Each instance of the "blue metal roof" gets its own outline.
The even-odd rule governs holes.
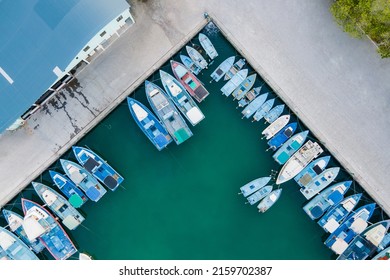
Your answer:
[[[11,84],[0,73],[0,132],[4,130],[26,111],[55,81],[57,77],[52,70],[57,66],[63,70],[94,35],[119,14],[129,7],[125,0],[32,0],[28,1],[22,0],[0,0],[0,67],[15,81]]]

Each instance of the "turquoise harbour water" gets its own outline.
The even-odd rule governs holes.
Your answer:
[[[241,117],[241,110],[236,110],[237,102],[222,96],[220,90],[224,82],[210,83],[210,74],[223,60],[232,55],[240,56],[222,35],[214,30],[205,30],[220,54],[208,70],[204,70],[199,76],[211,93],[199,106],[206,118],[195,127],[190,127],[195,135],[179,146],[172,143],[164,150],[159,153],[133,121],[125,100],[76,145],[87,146],[99,154],[111,164],[125,179],[122,187],[113,192],[109,191],[98,203],[90,201],[80,209],[87,219],[80,227],[69,233],[74,242],[81,252],[85,252],[100,260],[177,260],[230,260],[237,259],[266,260],[329,260],[337,257],[322,244],[327,236],[323,230],[304,213],[302,206],[307,202],[293,180],[281,185],[283,189],[282,196],[274,206],[264,214],[259,214],[255,205],[245,204],[246,199],[238,193],[241,186],[256,178],[270,175],[271,170],[279,170],[280,166],[274,162],[265,140],[261,140],[261,132],[266,126],[263,121],[255,123]],[[5,208],[20,212],[20,197],[32,197],[35,201],[41,202],[30,186],[14,200],[14,208],[9,205]],[[143,85],[130,95],[149,107]],[[36,180],[52,186],[47,170]],[[342,169],[336,181],[350,179],[349,175]],[[147,79],[161,85],[158,72]],[[63,157],[76,161],[72,152],[68,151]],[[354,183],[349,193],[361,191],[360,187]],[[161,67],[165,72],[172,73],[168,62]],[[372,220],[381,218],[383,214],[377,209]],[[63,172],[58,161],[51,169]],[[179,53],[186,54],[184,47],[173,59],[179,61]],[[371,202],[370,197],[364,194],[363,203]],[[328,167],[340,165],[332,159]],[[258,75],[255,86],[261,85],[262,81]],[[303,124],[299,122],[298,132],[305,129]],[[43,254],[39,258],[52,259],[49,255]],[[197,37],[188,43],[199,44]],[[265,85],[261,92],[271,89]],[[247,65],[250,75],[254,71]],[[278,97],[276,104],[283,103]],[[277,96],[272,93],[267,99]],[[288,107],[284,112],[289,113]]]

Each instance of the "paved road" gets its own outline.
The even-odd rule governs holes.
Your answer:
[[[387,180],[387,171],[390,167],[390,151],[387,144],[390,134],[390,121],[387,116],[390,100],[390,60],[381,60],[370,42],[353,39],[339,29],[329,12],[330,1],[290,0],[259,1],[215,0],[182,1],[156,0],[147,2],[138,1],[133,3],[133,12],[136,23],[86,68],[77,75],[77,82],[50,101],[47,106],[35,114],[25,127],[13,133],[7,132],[0,136],[0,206],[4,204],[27,185],[102,119],[150,74],[156,69],[205,23],[202,13],[206,11],[213,17],[230,39],[246,56],[252,65],[257,69],[311,130],[389,214],[390,210],[390,191]]]

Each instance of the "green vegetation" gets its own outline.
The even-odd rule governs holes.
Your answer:
[[[364,35],[366,35],[378,46],[378,51],[383,58],[390,57],[390,0],[336,0],[332,5],[330,9],[336,20],[344,29],[348,33],[355,37],[360,38]]]

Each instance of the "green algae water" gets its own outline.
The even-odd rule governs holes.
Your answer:
[[[179,146],[172,142],[165,150],[159,152],[144,135],[131,116],[125,100],[107,117],[81,140],[77,145],[88,147],[100,155],[125,178],[124,184],[114,192],[109,191],[98,203],[89,201],[80,209],[86,219],[81,226],[69,233],[80,252],[85,252],[100,260],[230,260],[255,259],[286,260],[328,260],[337,257],[322,243],[328,235],[303,212],[302,207],[307,201],[299,191],[298,185],[292,180],[282,185],[282,195],[275,205],[263,214],[258,213],[256,205],[245,204],[246,199],[238,193],[241,186],[256,178],[270,175],[272,170],[279,170],[280,166],[274,162],[265,140],[261,138],[261,132],[266,126],[263,120],[253,123],[247,119],[241,119],[241,109],[236,109],[237,102],[222,95],[220,89],[226,82],[210,83],[210,75],[219,64],[229,56],[235,55],[237,60],[240,56],[222,35],[214,30],[204,30],[220,54],[211,65],[198,76],[211,94],[199,106],[206,118],[195,127],[189,126],[195,135]],[[150,108],[145,95],[145,89],[143,85],[130,95]],[[47,171],[36,179],[53,186]],[[158,71],[147,79],[161,86]],[[277,97],[265,83],[261,92],[270,91],[268,98]],[[59,161],[50,168],[63,173]],[[168,61],[161,69],[172,74]],[[69,150],[63,157],[76,161]],[[255,86],[263,85],[263,81],[258,74]],[[184,47],[173,59],[179,61],[179,54],[186,54]],[[344,180],[347,174],[340,174],[337,181]],[[36,202],[41,202],[35,194],[30,194]],[[188,43],[199,44],[196,37]],[[250,66],[246,65],[251,75],[254,71]],[[300,122],[297,132],[304,129]],[[277,98],[275,104],[282,104],[281,100]],[[283,113],[290,113],[287,107]],[[40,258],[52,258],[45,255]]]

